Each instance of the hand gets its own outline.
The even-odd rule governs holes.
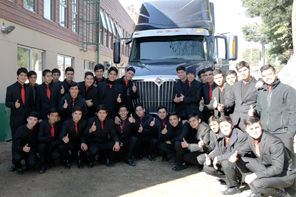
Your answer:
[[[177,95],[176,93],[174,100],[175,103],[179,103],[180,102],[180,98],[177,97]]]
[[[121,121],[119,117],[117,116],[116,115],[114,122],[116,125],[120,125]]]
[[[87,151],[88,147],[87,144],[83,143],[81,145],[81,150],[86,151]]]
[[[202,97],[200,101],[200,104],[203,105],[204,103],[204,98]]]
[[[182,101],[183,103],[184,97],[184,95],[182,93],[179,98],[181,103]]]
[[[214,97],[214,101],[213,106],[215,109],[218,107],[218,103],[216,99],[216,97]]]
[[[155,123],[155,119],[154,117],[150,124],[150,127],[154,127]]]
[[[123,143],[121,141],[119,145],[121,146],[119,147],[123,147]]]
[[[187,141],[183,138],[183,142],[181,142],[182,149],[183,148],[187,148],[188,146],[188,145]]]
[[[213,162],[213,166],[217,171],[218,169],[218,164],[220,164],[220,163],[217,159],[217,157],[215,157]]]
[[[138,133],[142,133],[143,129],[142,125],[140,123],[140,126],[138,130]]]
[[[184,123],[188,122],[188,120],[184,120],[183,119],[182,124],[186,124]]]
[[[64,109],[67,109],[68,106],[67,101],[66,99],[65,102],[63,106]]]
[[[245,181],[247,184],[251,184],[251,182],[253,182],[257,177],[258,176],[254,173],[248,175],[246,175],[245,180]]]
[[[15,103],[15,108],[17,108],[17,110],[20,106],[19,100],[17,98],[17,101]]]
[[[168,132],[167,127],[167,125],[165,125],[165,128],[160,132],[164,135]]]
[[[211,159],[208,155],[209,154],[205,154],[206,160],[206,165],[209,166],[212,164],[212,160]]]
[[[218,104],[218,111],[222,112],[224,109],[224,105],[222,104]]]
[[[61,95],[65,94],[65,90],[63,86],[63,84],[61,87],[60,94],[63,94]]]
[[[88,107],[89,107],[93,106],[92,99],[88,100],[86,100],[86,103]]]
[[[135,93],[136,93],[137,89],[135,85],[135,83],[133,83],[132,91]]]
[[[113,147],[113,151],[118,152],[120,149],[119,141],[118,143],[117,141]]]
[[[28,143],[23,147],[23,151],[27,153],[30,151],[30,147],[28,147]]]
[[[255,88],[258,90],[261,89],[264,83],[260,81],[259,81],[255,84]]]
[[[89,132],[90,133],[94,132],[94,130],[95,132],[97,128],[96,127],[95,122],[93,122],[93,124],[90,129]]]
[[[97,85],[97,81],[95,81],[93,85],[95,87],[99,86]]]
[[[121,103],[122,101],[121,96],[120,98],[121,94],[119,94],[117,100],[118,103]]]
[[[167,144],[172,145],[171,141],[167,140],[169,141],[164,142]]]
[[[250,105],[250,109],[248,111],[248,115],[250,116],[254,116],[254,113],[255,111],[252,105]]]
[[[198,145],[200,148],[204,147],[205,144],[203,140],[202,139],[201,137],[199,143],[198,141]]]
[[[69,134],[66,135],[66,136],[62,138],[62,139],[64,143],[68,143],[69,141],[69,136],[68,138]]]
[[[129,121],[131,123],[135,123],[135,119],[133,118],[132,114],[130,114]]]
[[[39,119],[38,122],[40,123],[44,120],[41,119]]]
[[[231,163],[235,163],[238,159],[238,151],[235,152],[235,153],[230,156],[229,160]]]

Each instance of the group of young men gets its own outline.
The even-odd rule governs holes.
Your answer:
[[[74,72],[73,68],[67,68],[65,73],[66,79],[62,82],[58,80],[59,76],[59,69],[43,70],[44,83],[35,85],[37,75],[28,71],[24,68],[20,68],[17,72],[18,81],[7,88],[6,99],[6,106],[11,108],[11,118],[10,123],[13,141],[12,151],[13,157],[11,170],[23,174],[21,160],[25,159],[28,170],[33,170],[37,162],[37,152],[40,158],[40,173],[45,173],[47,165],[54,167],[56,161],[59,157],[68,170],[71,166],[71,162],[76,160],[76,164],[81,169],[85,162],[91,169],[98,157],[104,159],[106,166],[113,166],[112,161],[121,160],[132,166],[136,165],[132,158],[142,159],[145,154],[150,161],[154,161],[153,155],[157,150],[162,156],[162,160],[166,161],[172,156],[175,160],[175,165],[172,170],[179,171],[187,168],[188,164],[197,165],[207,173],[219,177],[221,182],[227,184],[227,189],[221,193],[227,195],[239,193],[241,183],[247,183],[253,192],[251,196],[289,196],[284,188],[290,188],[294,181],[296,173],[294,165],[295,161],[293,142],[296,129],[296,103],[292,101],[296,95],[296,91],[292,88],[281,83],[277,77],[274,67],[267,65],[261,68],[262,79],[258,81],[250,75],[250,67],[246,62],[242,61],[235,66],[241,80],[237,81],[237,73],[233,70],[228,70],[225,76],[220,69],[207,68],[198,72],[199,82],[196,78],[196,68],[180,66],[176,69],[179,80],[175,83],[172,97],[176,112],[168,112],[166,106],[159,106],[157,116],[151,115],[140,102],[133,106],[133,100],[139,99],[138,89],[132,79],[135,73],[134,67],[128,67],[124,77],[117,79],[118,70],[112,66],[108,71],[108,79],[103,78],[104,67],[99,64],[95,66],[95,76],[90,72],[86,72],[83,82],[77,83],[73,81]],[[28,77],[30,84],[25,84]]]

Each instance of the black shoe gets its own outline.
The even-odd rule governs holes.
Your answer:
[[[167,155],[165,155],[162,157],[162,161],[166,162],[167,160],[168,162],[168,158]]]
[[[184,164],[180,165],[181,166],[176,165],[176,166],[172,168],[172,170],[177,171],[179,171],[187,168],[188,167]]]
[[[105,162],[106,166],[110,167],[114,167],[114,165],[110,162],[108,158],[106,160],[106,164]]]
[[[77,167],[79,168],[83,168],[82,161],[81,160],[77,160]]]
[[[136,166],[136,164],[130,159],[125,159],[125,163],[131,166]]]
[[[22,175],[23,173],[23,171],[21,167],[20,167],[16,169],[16,173],[19,175]]]
[[[11,168],[10,166],[10,171],[15,171],[17,168],[15,164],[12,164]]]
[[[93,162],[89,162],[88,164],[88,168],[93,168],[94,167],[94,163]]]
[[[49,164],[50,168],[55,168],[56,166],[55,167],[55,162],[53,161],[49,163],[51,164],[50,165]]]
[[[221,192],[223,195],[231,195],[236,194],[241,192],[240,188],[236,186],[236,187],[227,188],[227,189]]]
[[[226,181],[223,179],[221,178],[216,180],[219,181],[220,184],[223,185],[227,185]]]
[[[70,169],[71,166],[69,160],[66,160],[65,167],[65,169]]]
[[[41,166],[39,172],[40,174],[45,173],[46,169],[45,166]]]
[[[149,155],[149,153],[147,156],[150,161],[155,161],[155,159],[151,156],[153,155]]]
[[[28,171],[31,172],[35,170],[35,168],[33,166],[32,168],[28,168]]]

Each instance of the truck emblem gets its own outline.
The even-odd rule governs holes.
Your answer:
[[[164,80],[162,79],[160,78],[162,77],[157,77],[155,80],[155,84],[159,86],[161,86],[163,84]]]

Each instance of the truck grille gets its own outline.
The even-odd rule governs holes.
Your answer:
[[[154,81],[137,81],[136,84],[139,90],[139,93],[140,101],[137,102],[142,102],[145,108],[151,113],[157,113],[157,108],[160,106],[166,106],[169,113],[174,111],[174,106],[172,102],[173,98],[173,89],[175,81],[164,81],[162,85],[158,86]]]

